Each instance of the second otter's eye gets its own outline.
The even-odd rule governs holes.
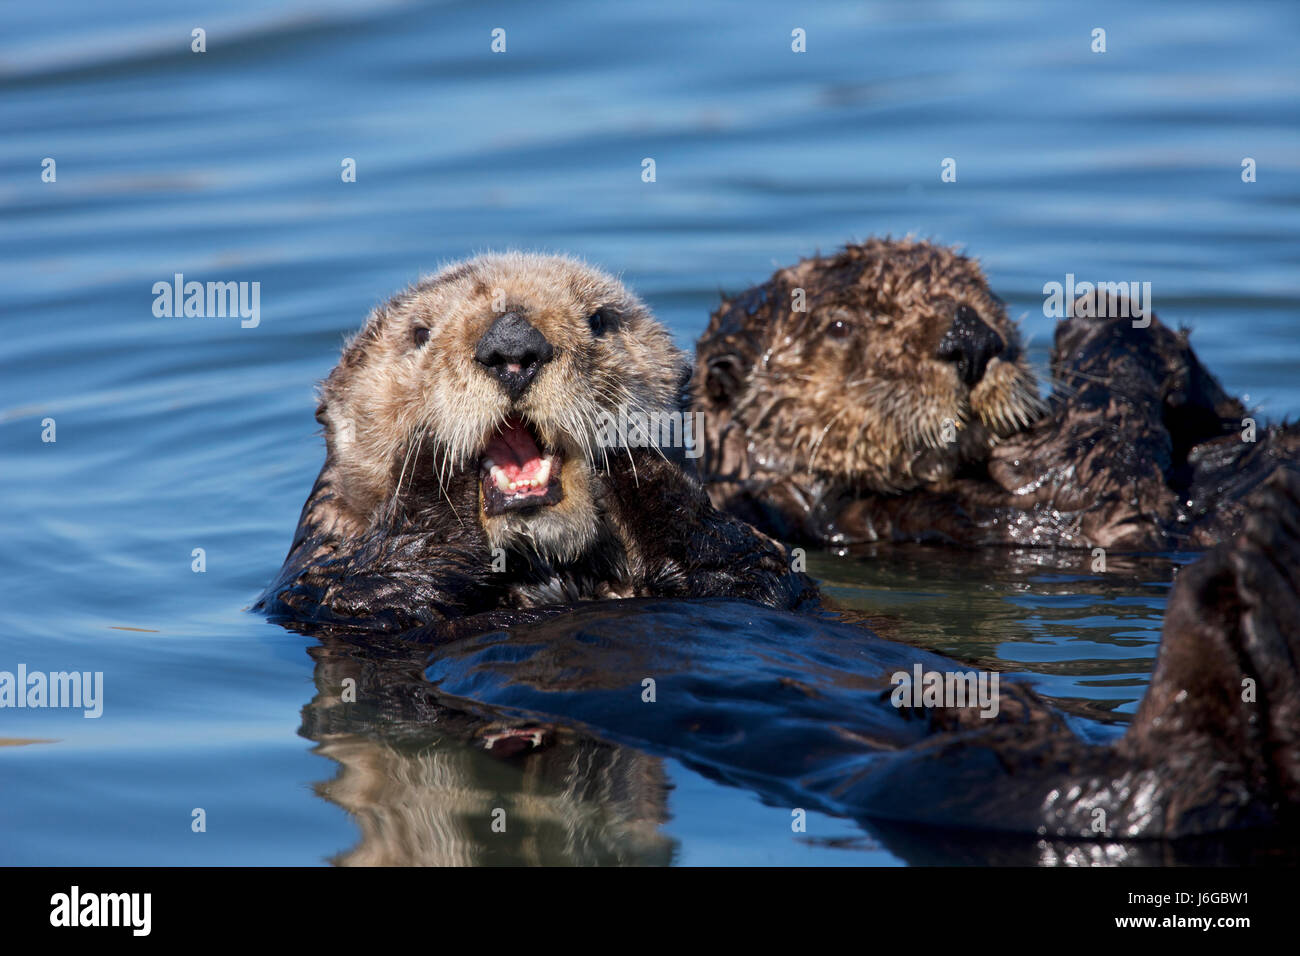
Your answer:
[[[604,334],[612,323],[610,314],[606,309],[602,308],[592,313],[588,318],[588,323],[593,335],[598,337]]]
[[[837,319],[829,324],[826,331],[828,336],[833,339],[842,340],[848,338],[852,332],[852,328],[848,322],[842,319]]]
[[[414,343],[417,348],[421,347],[427,343],[430,337],[430,329],[416,326],[413,330],[413,339]]]

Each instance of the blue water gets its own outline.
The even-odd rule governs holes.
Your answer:
[[[304,736],[322,701],[313,640],[267,623],[246,609],[278,567],[322,455],[311,391],[370,307],[443,260],[507,246],[574,252],[623,275],[688,347],[719,298],[765,278],[775,266],[864,235],[919,233],[976,254],[1044,363],[1054,321],[1042,314],[1042,284],[1065,278],[1149,281],[1162,319],[1191,326],[1202,360],[1269,420],[1300,414],[1296,279],[1300,256],[1300,8],[1293,3],[1211,4],[826,3],[807,10],[776,2],[600,4],[65,0],[0,6],[0,667],[105,672],[104,716],[53,710],[0,710],[0,862],[26,864],[395,862],[374,852],[376,820],[414,794],[429,831],[402,844],[452,861],[893,864],[918,861],[835,813],[811,810],[806,834],[791,832],[790,809],[761,788],[717,778],[688,760],[621,747],[613,757],[662,782],[666,805],[614,835],[600,799],[580,832],[611,842],[601,851],[555,835],[495,843],[464,820],[504,799],[523,809],[535,795],[526,764],[496,762],[449,736],[411,741],[378,719]],[[1123,723],[1143,692],[1176,559],[1132,563],[1099,578],[1082,565],[1037,558],[972,562],[884,550],[855,560],[817,555],[813,569],[836,598],[871,615],[880,634],[1005,669],[1089,715]],[[173,277],[261,283],[261,320],[155,318],[151,287]],[[479,789],[449,787],[437,752]],[[448,812],[460,820],[459,838],[438,843]],[[1092,28],[1106,29],[1107,53],[1090,52]],[[207,53],[190,52],[193,28],[206,29]],[[790,51],[793,28],[807,31],[807,53]],[[956,159],[957,182],[940,182],[943,159]],[[1257,182],[1241,181],[1243,157],[1257,161]],[[356,183],[340,181],[343,158],[356,160]],[[506,53],[490,52],[495,27],[506,29]],[[656,160],[656,182],[641,181],[645,157]],[[55,419],[57,442],[41,441],[45,418]],[[42,182],[44,158],[55,159],[57,180]],[[194,809],[206,811],[206,832],[191,831]],[[194,548],[205,550],[206,571],[191,571]]]

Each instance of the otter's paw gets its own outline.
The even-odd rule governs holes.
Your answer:
[[[793,563],[784,548],[746,523],[716,510],[697,481],[648,449],[610,462],[605,503],[625,544],[629,568],[639,592],[644,596],[673,597],[735,597],[787,609],[809,606],[817,601],[816,585],[803,573],[793,570]]]

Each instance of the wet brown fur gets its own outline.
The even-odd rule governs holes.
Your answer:
[[[545,443],[564,452],[564,500],[526,521],[512,514],[479,517],[495,547],[526,539],[547,555],[569,560],[593,541],[591,467],[610,453],[595,443],[599,411],[620,405],[645,412],[675,409],[686,359],[644,305],[610,276],[564,257],[512,253],[488,256],[450,266],[397,296],[371,314],[323,386],[318,417],[325,425],[329,456],[343,492],[339,520],[353,532],[388,520],[407,494],[414,470],[428,465],[442,480],[473,465],[487,441],[512,411],[526,419]],[[499,313],[520,310],[556,349],[556,355],[514,407],[503,391],[473,360],[475,346]],[[600,307],[618,317],[606,334],[598,338],[588,331],[587,316]],[[412,346],[412,329],[429,328],[431,339],[422,349]]]
[[[679,408],[687,360],[643,304],[611,276],[569,258],[517,253],[484,256],[448,267],[395,296],[371,314],[323,385],[316,417],[324,426],[327,459],[303,511],[289,558],[261,605],[277,614],[384,627],[408,627],[500,606],[522,607],[595,598],[677,594],[688,596],[738,593],[782,606],[799,604],[816,593],[808,579],[792,572],[780,546],[711,508],[699,485],[658,449],[604,448],[598,443],[601,411],[666,412]],[[478,462],[491,436],[511,415],[525,420],[545,446],[563,451],[562,501],[546,507],[488,516],[481,501]],[[521,397],[513,400],[474,358],[475,346],[496,318],[506,311],[521,313],[556,350]],[[609,317],[602,335],[593,334],[587,318],[599,308]],[[715,569],[695,558],[699,553],[722,563]],[[504,553],[506,570],[493,570],[494,557]],[[428,329],[428,342],[418,344],[415,330]]]
[[[695,405],[723,422],[713,444],[743,441],[748,451],[737,463],[741,479],[758,472],[789,472],[793,464],[810,476],[835,475],[868,492],[894,492],[941,483],[955,475],[963,461],[984,456],[997,438],[1029,423],[1041,411],[1034,380],[1003,303],[989,290],[976,263],[949,249],[918,241],[873,239],[829,257],[808,259],[776,273],[766,284],[722,303],[697,347]],[[965,385],[953,364],[935,355],[960,305],[968,306],[1001,337],[1006,347],[972,389]],[[958,437],[955,442],[944,441],[945,424]],[[801,289],[806,312],[795,309]],[[848,334],[836,338],[836,324]]]
[[[926,241],[876,239],[779,271],[766,283],[722,303],[698,345],[693,399],[705,415],[707,441],[700,467],[713,501],[783,539],[840,545],[892,540],[1146,550],[1211,546],[1241,527],[1241,501],[1276,468],[1298,469],[1300,430],[1293,426],[1259,427],[1256,444],[1240,440],[1247,410],[1199,363],[1184,331],[1174,333],[1152,315],[1149,328],[1134,328],[1123,302],[1084,296],[1058,326],[1052,360],[1055,395],[1043,402],[1006,313],[974,261]],[[1007,348],[970,390],[935,350],[959,304],[967,304],[1003,339]],[[852,327],[848,338],[832,339],[828,332],[835,321]],[[808,312],[792,310],[794,289],[804,289]],[[943,420],[951,422],[950,441],[942,441]]]
[[[971,407],[970,428],[983,421],[988,440],[953,459],[952,451],[907,444],[897,459],[911,492],[868,491],[883,458],[849,458],[851,470],[765,458],[747,472],[792,495],[839,487],[831,527],[856,505],[874,500],[918,503],[918,523],[949,513],[948,503],[968,504],[966,531],[1006,536],[987,515],[1006,515],[1006,484],[1026,480],[1014,470],[1041,458],[1020,496],[1042,496],[1024,515],[1037,528],[1046,509],[1085,488],[1075,511],[1088,514],[1099,492],[1115,491],[1107,507],[1141,507],[1146,483],[1165,488],[1182,465],[1189,488],[1206,478],[1203,462],[1243,475],[1240,535],[1182,573],[1171,599],[1155,676],[1131,730],[1112,748],[1093,747],[1072,735],[1062,718],[1024,687],[1006,692],[997,721],[978,720],[969,709],[940,709],[928,717],[924,743],[902,747],[876,770],[836,784],[836,800],[874,818],[1091,839],[1098,809],[1105,812],[1108,836],[1174,838],[1234,828],[1294,823],[1300,792],[1300,741],[1297,736],[1300,563],[1300,477],[1281,469],[1250,485],[1269,450],[1226,448],[1223,421],[1240,410],[1196,363],[1183,337],[1157,326],[1144,337],[1106,320],[1076,320],[1059,336],[1055,367],[1070,394],[1032,425],[994,441],[999,417],[975,395],[951,388],[940,404]],[[788,570],[788,554],[745,524],[716,512],[697,483],[653,450],[573,456],[586,470],[573,509],[554,536],[492,526],[481,513],[475,458],[504,408],[465,358],[483,321],[479,266],[469,262],[400,295],[373,315],[322,390],[327,456],[280,576],[261,605],[274,614],[309,623],[436,633],[439,625],[472,613],[616,596],[743,597],[777,607],[806,607],[816,598],[810,581]],[[589,303],[570,287],[567,308],[531,298],[558,295],[555,283],[532,286],[531,259],[515,258],[484,271],[506,291],[509,305],[526,310],[574,355],[554,367],[565,390],[539,391],[523,410],[560,442],[584,443],[558,423],[583,384],[576,324]],[[673,359],[631,378],[635,395],[671,400]],[[403,351],[402,340],[416,322],[434,323],[446,355],[421,357]],[[650,799],[624,815],[637,828],[657,820],[661,803]],[[638,343],[668,341],[647,314],[636,313]],[[507,571],[490,571],[491,541],[508,545]],[[381,795],[373,820],[382,828],[400,794]],[[662,790],[658,775],[638,774],[637,793]],[[338,796],[343,805],[365,808],[344,778]],[[902,318],[920,349],[927,322]],[[1136,451],[1118,465],[1111,457],[1136,440]],[[670,720],[649,725],[673,737],[678,727]],[[1258,687],[1258,698],[1242,697],[1245,676]],[[406,859],[379,846],[377,859]],[[629,345],[608,370],[628,361]],[[830,377],[818,393],[830,401]],[[989,477],[968,473],[982,462]],[[1004,497],[981,505],[983,492]]]

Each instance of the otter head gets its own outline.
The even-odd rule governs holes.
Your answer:
[[[642,303],[611,276],[569,258],[510,252],[486,255],[446,268],[398,295],[371,314],[324,385],[318,417],[324,423],[334,481],[350,513],[367,527],[436,506],[452,485],[477,484],[478,519],[493,547],[527,547],[554,561],[575,558],[598,533],[597,482],[612,449],[601,447],[602,424],[621,410],[648,415],[678,410],[687,360]]]
[[[695,400],[742,427],[757,465],[768,472],[821,474],[873,491],[900,491],[950,478],[963,462],[984,456],[999,437],[1021,428],[1041,413],[1042,405],[1016,329],[974,262],[948,249],[917,241],[873,239],[829,257],[810,259],[776,273],[768,282],[721,305],[699,345]]]

